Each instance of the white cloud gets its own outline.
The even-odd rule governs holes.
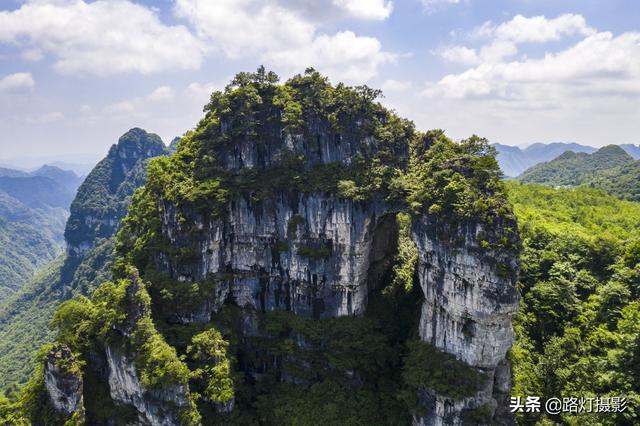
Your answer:
[[[569,48],[553,53],[547,53],[541,58],[528,58],[512,61],[504,61],[506,57],[514,53],[513,45],[499,40],[485,47],[481,53],[482,63],[461,73],[446,75],[437,82],[429,84],[426,92],[428,96],[444,97],[461,99],[468,98],[491,98],[519,103],[524,106],[541,105],[554,105],[558,107],[575,104],[582,98],[593,102],[593,98],[640,96],[640,32],[628,32],[615,37],[610,32],[592,33]],[[483,51],[493,49],[497,43],[506,43],[508,47],[493,56]]]
[[[390,79],[383,82],[381,88],[385,93],[396,92],[402,92],[406,91],[412,87],[413,85],[411,81],[406,81]]]
[[[87,2],[83,0],[62,0],[50,1],[27,1],[17,10],[0,12],[0,43],[12,43],[51,54],[57,59],[53,67],[61,73],[86,73],[104,76],[124,72],[137,72],[145,74],[170,69],[193,69],[199,67],[203,56],[203,45],[183,26],[168,26],[163,24],[155,13],[148,8],[126,0]]]
[[[38,49],[28,49],[24,51],[23,51],[21,55],[22,58],[27,61],[32,62],[37,62],[43,59],[44,55],[42,51]]]
[[[263,57],[270,63],[277,64],[293,70],[300,70],[305,67],[312,66],[329,75],[342,80],[353,81],[365,81],[375,76],[379,65],[396,60],[396,55],[382,51],[381,44],[376,38],[356,36],[352,31],[343,31],[332,36],[320,35],[314,38],[309,44],[266,53]]]
[[[334,5],[348,12],[355,17],[363,19],[383,20],[387,18],[391,15],[393,8],[393,4],[391,1],[377,0],[333,0]]]
[[[512,56],[518,53],[518,49],[515,43],[505,40],[500,39],[496,39],[491,43],[482,47],[480,50],[480,55],[481,60],[480,62],[484,61],[492,63],[498,62],[504,59],[504,58]]]
[[[268,3],[256,0],[219,0],[212,2],[197,0],[176,0],[175,11],[177,16],[187,19],[194,27],[201,38],[231,58],[256,57],[268,65],[284,68],[285,72],[300,71],[308,66],[313,66],[335,78],[359,81],[366,80],[377,74],[378,65],[395,60],[395,55],[384,51],[379,41],[375,38],[358,36],[350,31],[343,31],[332,34],[322,33],[317,23],[292,8],[288,8],[274,2]],[[369,5],[379,5],[373,10],[381,17],[379,6],[391,8],[391,3],[374,2]],[[351,5],[351,13],[365,13],[360,9],[356,9],[355,2],[343,1],[344,6]]]
[[[21,72],[8,75],[0,78],[0,92],[21,92],[33,90],[35,83],[32,77],[31,73],[25,72]]]
[[[468,64],[462,71],[448,74],[427,83],[421,100],[413,100],[405,96],[390,99],[400,112],[413,115],[418,126],[446,128],[457,138],[464,137],[472,133],[482,134],[493,141],[512,144],[536,141],[574,141],[601,146],[606,143],[622,143],[631,141],[640,118],[640,109],[637,101],[640,97],[640,30],[618,34],[598,31],[589,27],[582,17],[546,19],[547,25],[538,19],[514,20],[533,25],[533,30],[507,31],[514,19],[504,24],[487,24],[473,32],[475,37],[469,40],[477,55],[477,62]],[[535,48],[524,43],[538,43]],[[483,38],[484,44],[474,45]]]
[[[586,36],[594,33],[594,30],[587,25],[585,20],[581,15],[569,14],[565,14],[553,19],[547,19],[543,16],[537,16],[528,18],[521,15],[517,15],[510,21],[504,23],[493,29],[493,34],[499,39],[512,41],[516,43],[531,42],[545,42],[557,40],[564,36],[580,35]]]
[[[229,77],[218,82],[192,82],[183,90],[182,95],[191,102],[201,107],[209,102],[211,93],[216,90],[223,90],[224,88],[233,77],[229,75]]]
[[[151,93],[148,97],[149,100],[154,101],[165,101],[172,100],[175,95],[174,91],[171,87],[167,86],[160,86]]]
[[[440,56],[442,56],[446,61],[468,65],[476,64],[480,62],[480,58],[479,57],[474,49],[463,46],[452,46],[444,49],[440,52]]]

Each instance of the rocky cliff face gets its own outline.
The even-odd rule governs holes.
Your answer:
[[[433,218],[424,216],[413,223],[413,236],[419,251],[418,274],[424,296],[419,327],[420,338],[483,372],[486,377],[482,388],[473,398],[457,401],[432,394],[424,400],[429,414],[424,417],[417,417],[415,422],[422,425],[463,424],[462,414],[465,409],[478,407],[487,404],[493,408],[497,408],[510,389],[510,374],[506,355],[512,344],[514,337],[510,319],[515,315],[519,298],[517,292],[514,271],[518,270],[517,258],[504,253],[487,253],[478,244],[484,231],[482,225],[474,222],[462,224],[457,230],[457,235],[464,242],[458,247],[454,248],[438,239],[434,231],[436,227]],[[511,423],[509,418],[494,418],[494,423]]]
[[[44,384],[50,401],[54,409],[64,418],[73,418],[79,423],[83,422],[85,412],[83,398],[83,381],[81,372],[76,360],[70,349],[64,345],[54,345],[46,356],[44,371]]]
[[[341,414],[358,423],[387,422],[357,405],[373,399],[376,408],[388,403],[387,419],[425,425],[510,423],[500,407],[510,386],[506,354],[512,342],[511,317],[516,310],[517,240],[513,218],[501,190],[498,167],[486,142],[475,136],[457,145],[438,131],[422,134],[375,102],[375,91],[332,86],[312,70],[278,87],[271,75],[260,71],[252,75],[239,75],[224,93],[214,93],[199,126],[181,140],[173,157],[156,159],[150,164],[148,185],[137,193],[119,234],[115,274],[121,284],[108,284],[99,290],[83,327],[92,331],[106,355],[110,399],[132,407],[149,424],[198,424],[203,415],[231,424],[252,418],[257,423],[308,422],[320,403],[319,416],[330,415],[321,403],[346,404]],[[464,372],[445,384],[432,369],[446,368],[411,353],[413,347],[432,352],[448,366]],[[125,293],[150,291],[149,313],[136,314],[120,302]],[[168,347],[161,358],[147,350],[150,341]],[[406,405],[388,401],[383,391],[405,395]],[[332,389],[315,400],[303,398],[324,388]],[[479,379],[468,388],[464,371]],[[141,281],[129,278],[134,270],[141,272]],[[343,402],[357,394],[360,402]],[[107,328],[95,319],[106,317]],[[109,345],[114,338],[121,346]]]

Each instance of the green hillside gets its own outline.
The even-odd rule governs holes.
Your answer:
[[[635,201],[640,201],[640,161],[635,162],[604,171],[591,179],[586,185],[590,187],[602,189],[608,193],[623,199]]]
[[[636,425],[640,399],[640,257],[640,204],[624,201],[590,188],[561,189],[507,182],[507,188],[517,216],[523,245],[520,282],[521,306],[514,325],[517,337],[511,352],[515,386],[511,395],[539,396],[543,399],[560,396],[591,397],[623,396],[628,399],[630,408],[622,414],[567,414],[562,416],[565,424],[614,425]],[[521,414],[519,424],[533,425],[542,420],[540,413]]]
[[[550,161],[538,164],[526,170],[516,179],[528,183],[535,183],[556,186],[574,186],[586,183],[603,171],[634,163],[634,159],[620,147],[615,145],[608,145],[591,154],[583,153],[576,153],[569,151]]]
[[[114,243],[113,235],[119,222],[119,217],[126,213],[131,195],[146,180],[146,167],[149,158],[166,153],[164,145],[157,135],[150,134],[141,129],[132,129],[120,138],[118,144],[112,146],[106,158],[101,161],[88,176],[81,186],[73,203],[71,216],[66,226],[68,249],[69,254],[61,255],[41,273],[14,295],[0,304],[0,366],[0,390],[10,385],[23,382],[33,370],[32,358],[34,351],[53,337],[48,325],[56,309],[63,301],[78,295],[89,295],[101,283],[109,279]],[[60,223],[57,235],[61,241],[65,223]],[[85,244],[83,250],[74,250],[73,244]]]
[[[67,212],[61,208],[32,209],[4,192],[0,191],[0,302],[19,289],[34,276],[34,273],[43,267],[60,253],[63,247],[63,233]]]

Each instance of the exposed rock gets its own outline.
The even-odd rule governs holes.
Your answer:
[[[259,210],[241,198],[231,203],[225,220],[199,222],[198,261],[189,267],[173,263],[166,255],[157,259],[158,266],[180,281],[202,280],[210,274],[230,274],[233,278],[221,280],[214,300],[207,300],[189,314],[181,313],[182,322],[206,321],[226,302],[231,300],[239,306],[262,311],[285,309],[300,315],[319,318],[364,314],[372,283],[380,282],[379,276],[389,265],[377,265],[391,258],[397,236],[394,217],[399,208],[381,203],[357,203],[336,197],[301,195],[298,199],[264,203]],[[503,362],[513,340],[511,319],[517,309],[518,299],[515,282],[518,265],[515,257],[498,253],[486,253],[478,245],[479,235],[485,231],[480,224],[469,222],[456,231],[461,244],[457,245],[436,236],[436,218],[425,216],[413,221],[413,238],[419,250],[418,276],[425,297],[420,322],[420,335],[422,339],[485,373],[488,378],[483,390],[474,397],[457,401],[431,393],[431,417],[415,419],[418,425],[439,425],[449,421],[461,423],[464,412],[488,404],[494,410],[499,404],[493,394],[495,369]],[[177,247],[190,237],[175,219],[175,208],[164,202],[163,231]],[[300,255],[300,247],[313,244],[332,247],[327,257],[315,259]],[[509,388],[509,375],[500,374],[495,385],[502,390]],[[500,265],[511,272],[501,276]],[[293,236],[291,223],[296,223],[296,232]],[[282,247],[276,249],[276,242],[285,242]]]
[[[262,312],[277,309],[287,309],[301,315],[320,318],[364,314],[369,289],[367,283],[369,269],[380,253],[374,255],[373,238],[377,232],[394,233],[393,213],[397,210],[378,202],[368,203],[357,203],[334,196],[301,196],[296,200],[281,199],[274,202],[266,202],[258,210],[241,197],[230,204],[228,214],[225,219],[197,225],[203,230],[197,247],[200,257],[195,265],[177,264],[161,254],[157,261],[159,268],[168,272],[179,281],[202,280],[210,274],[233,273],[233,278],[221,282],[215,300],[219,303],[231,299],[240,307],[248,306]],[[174,206],[164,202],[163,231],[174,245],[178,246],[193,237],[189,230],[183,230],[177,222]],[[193,319],[207,320],[211,313],[201,312]],[[205,301],[215,312],[217,304]],[[325,255],[314,257],[315,251]],[[392,237],[382,241],[395,241]],[[384,244],[377,250],[385,250]]]
[[[431,407],[428,417],[416,420],[420,425],[439,425],[447,419],[448,424],[462,424],[461,415],[464,409],[477,407],[486,403],[495,408],[498,404],[493,395],[494,386],[498,392],[508,392],[510,385],[509,371],[498,367],[506,363],[506,355],[512,344],[514,337],[510,319],[516,313],[519,298],[516,287],[518,265],[515,257],[493,252],[487,252],[478,246],[479,237],[485,230],[478,223],[467,223],[460,226],[455,235],[463,241],[458,247],[436,238],[434,217],[425,216],[413,223],[413,236],[419,250],[418,274],[425,299],[423,303],[419,330],[421,339],[453,355],[471,366],[482,370],[487,377],[485,388],[471,401],[451,401],[445,398],[435,397],[429,400]]]
[[[45,359],[44,378],[45,387],[51,403],[55,410],[66,418],[69,418],[75,414],[77,419],[84,419],[83,388],[83,380],[81,371],[76,359],[70,349],[64,345],[57,344],[52,347]]]
[[[156,426],[171,426],[179,424],[176,416],[179,408],[187,405],[186,389],[180,386],[157,389],[145,389],[139,379],[136,369],[134,360],[127,356],[122,350],[112,346],[107,346],[105,351],[108,368],[108,381],[111,398],[115,401],[134,406],[138,412],[142,424]]]

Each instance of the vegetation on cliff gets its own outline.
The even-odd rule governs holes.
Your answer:
[[[126,212],[132,192],[144,183],[146,166],[148,157],[164,152],[164,146],[157,136],[138,129],[132,129],[123,136],[117,145],[113,145],[107,157],[96,166],[83,183],[73,204],[72,215],[67,224],[68,247],[75,248],[83,244],[85,253],[78,253],[75,249],[72,256],[61,255],[44,270],[10,297],[0,303],[0,364],[3,368],[0,372],[0,389],[25,382],[33,370],[31,360],[36,349],[53,338],[56,332],[47,326],[56,309],[63,301],[78,295],[90,296],[99,284],[111,279],[111,264],[113,260],[114,236],[120,218]],[[41,220],[39,233],[46,232],[56,217],[53,213],[43,213],[32,216],[37,220]],[[5,213],[16,220],[25,216],[22,209],[0,203],[0,215]],[[30,234],[25,232],[5,246],[14,254],[25,253],[29,248],[28,243],[19,250],[13,250],[14,245]],[[60,241],[64,228],[64,216],[55,224]],[[0,241],[6,233],[12,233],[19,224],[0,229]],[[45,259],[59,253],[52,249],[53,253],[41,255]],[[23,256],[17,256],[14,261],[24,262]],[[0,274],[4,264],[0,258]],[[35,244],[38,240],[34,237],[30,242]],[[50,174],[51,170],[40,171]]]
[[[57,340],[69,346],[84,364],[83,373],[88,380],[105,381],[91,356],[113,347],[134,360],[135,371],[145,389],[182,389],[186,402],[178,414],[182,423],[311,424],[319,420],[344,424],[381,423],[406,424],[415,412],[415,399],[406,399],[407,393],[422,389],[445,393],[456,400],[468,394],[454,391],[439,372],[418,373],[413,370],[439,368],[428,359],[442,360],[471,395],[477,391],[479,373],[432,347],[416,343],[421,293],[416,277],[417,250],[411,239],[412,220],[428,215],[450,244],[460,244],[457,232],[462,224],[483,224],[483,251],[516,254],[517,234],[493,151],[485,139],[474,136],[457,144],[438,130],[423,134],[375,100],[381,93],[367,87],[334,86],[312,68],[280,85],[276,75],[260,68],[256,73],[239,73],[225,90],[213,93],[200,123],[179,141],[174,155],[150,160],[146,187],[136,191],[117,237],[113,279],[98,288],[91,299],[79,297],[60,306],[52,324],[58,333]],[[389,262],[389,272],[371,287],[365,314],[359,317],[305,318],[286,311],[258,312],[230,302],[209,311],[210,318],[195,320],[187,315],[241,270],[198,279],[194,275],[173,276],[159,266],[171,262],[187,269],[198,261],[202,248],[198,245],[204,224],[224,218],[233,202],[244,198],[254,209],[275,198],[294,198],[303,194],[313,194],[350,200],[365,208],[370,203],[386,203],[397,216],[398,247]],[[102,228],[85,230],[86,218],[117,217],[120,204],[111,205],[109,200],[121,190],[110,186],[94,192],[88,184],[81,187],[66,234],[75,246],[102,234]],[[330,243],[300,241],[304,219],[293,215],[287,226],[286,240],[274,242],[281,250],[289,250],[316,263],[332,254]],[[102,395],[115,411],[120,405],[100,392],[85,394],[88,419],[106,418],[94,399]],[[95,172],[99,182],[110,183],[108,169],[98,166]],[[168,219],[177,224],[180,231],[169,236],[163,226]],[[321,148],[328,143],[335,147],[335,154]],[[255,321],[258,330],[246,330]]]

